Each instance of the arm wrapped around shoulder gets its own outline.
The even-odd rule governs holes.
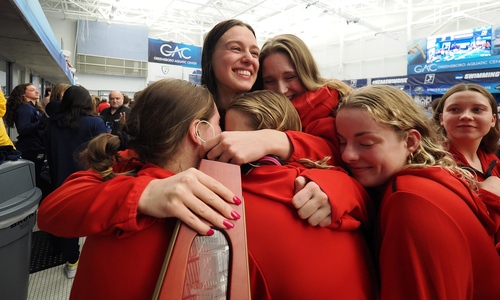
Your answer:
[[[331,214],[332,222],[329,227],[333,229],[344,230],[354,230],[360,227],[365,229],[370,228],[373,221],[375,212],[372,201],[365,189],[354,179],[347,174],[343,169],[335,167],[331,169],[308,169],[299,174],[315,182],[328,197],[332,210]]]

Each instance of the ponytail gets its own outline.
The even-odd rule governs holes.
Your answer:
[[[120,150],[121,142],[118,136],[106,133],[103,133],[91,140],[85,150],[80,153],[80,159],[86,168],[90,168],[101,175],[104,180],[108,180],[113,178],[117,175],[113,171],[112,167],[115,161],[119,156],[118,151]]]

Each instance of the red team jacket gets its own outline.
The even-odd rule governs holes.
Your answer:
[[[247,219],[248,241],[250,257],[253,294],[258,298],[290,299],[291,295],[317,295],[321,298],[334,292],[339,295],[348,295],[357,299],[373,299],[376,295],[371,257],[360,229],[360,221],[369,222],[369,209],[366,192],[342,170],[305,170],[302,166],[286,166],[268,166],[254,169],[249,175],[244,176],[243,185]],[[103,183],[100,175],[90,171],[78,172],[70,176],[63,186],[44,199],[38,213],[40,229],[65,237],[87,236],[80,260],[79,268],[73,284],[71,299],[150,299],[153,292],[170,239],[174,219],[159,219],[137,214],[138,200],[146,185],[153,179],[170,177],[173,173],[147,163],[136,177],[119,175],[112,180]],[[313,227],[297,217],[297,213],[291,204],[294,189],[293,182],[299,174],[319,182],[326,180],[336,182],[332,188],[338,196],[332,206],[333,227],[346,230]],[[132,160],[119,167],[115,171],[123,171],[138,164]]]
[[[264,166],[255,168],[242,178],[246,215],[248,246],[249,252],[262,277],[266,289],[272,299],[377,299],[376,276],[373,266],[373,261],[361,229],[359,220],[366,224],[372,215],[369,199],[363,188],[343,171],[338,169],[332,170],[306,169],[301,165],[292,163],[284,166]],[[328,180],[330,201],[332,208],[332,227],[338,229],[314,227],[298,217],[297,212],[291,202],[294,192],[294,180],[299,174],[320,184]],[[257,290],[257,295],[263,295],[261,286]]]
[[[341,165],[342,162],[340,154],[338,138],[336,134],[335,120],[333,116],[333,111],[338,106],[339,100],[339,95],[337,91],[327,86],[324,86],[315,91],[308,91],[297,97],[292,100],[292,103],[299,114],[303,128],[303,131],[317,137],[324,139],[328,144],[330,148],[332,157],[332,164]],[[314,159],[314,157],[302,156],[307,158]]]
[[[159,219],[137,214],[138,202],[142,192],[150,181],[157,178],[165,178],[173,175],[173,173],[152,165],[147,165],[139,172],[138,177],[119,175],[112,180],[103,183],[101,175],[90,171],[83,171],[75,173],[68,178],[62,186],[43,200],[38,213],[38,225],[41,229],[62,237],[87,237],[81,255],[77,273],[71,290],[70,299],[151,299],[170,240],[176,219]]]
[[[495,250],[492,240],[495,225],[488,216],[486,208],[477,194],[470,190],[464,181],[460,180],[443,169],[435,167],[405,170],[399,173],[388,183],[379,208],[377,248],[379,260],[381,287],[381,299],[498,299],[500,292],[500,257]]]
[[[472,168],[466,159],[455,147],[451,146],[449,151],[453,156],[455,160],[460,166],[468,168],[478,181],[481,182],[490,176],[495,176],[500,177],[500,160],[494,153],[487,153],[480,149],[478,149],[477,154],[480,160],[482,168],[485,172],[483,174],[482,170],[476,170]],[[497,250],[500,256],[500,197],[490,192],[480,188],[479,192],[481,200],[484,202],[488,210],[490,218],[494,221],[496,229],[495,240]]]

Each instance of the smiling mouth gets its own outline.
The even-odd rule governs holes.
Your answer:
[[[247,70],[239,70],[235,72],[239,75],[247,76],[251,76],[251,72]]]

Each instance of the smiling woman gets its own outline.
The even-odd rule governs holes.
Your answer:
[[[220,113],[223,120],[224,110],[228,107],[234,97],[239,94],[250,90],[256,79],[259,66],[258,58],[260,51],[258,46],[253,28],[249,25],[238,20],[233,19],[222,22],[216,25],[210,32],[204,40],[202,56],[202,79],[201,83],[205,85],[214,96]]]
[[[448,147],[456,162],[479,181],[480,195],[487,207],[490,217],[495,221],[496,227],[500,228],[500,167],[499,160],[495,153],[498,149],[500,133],[498,129],[497,104],[492,94],[481,86],[474,84],[459,84],[449,89],[441,99],[436,108],[434,119],[441,126],[441,130],[448,140]],[[496,241],[500,247],[500,229],[496,232]]]

